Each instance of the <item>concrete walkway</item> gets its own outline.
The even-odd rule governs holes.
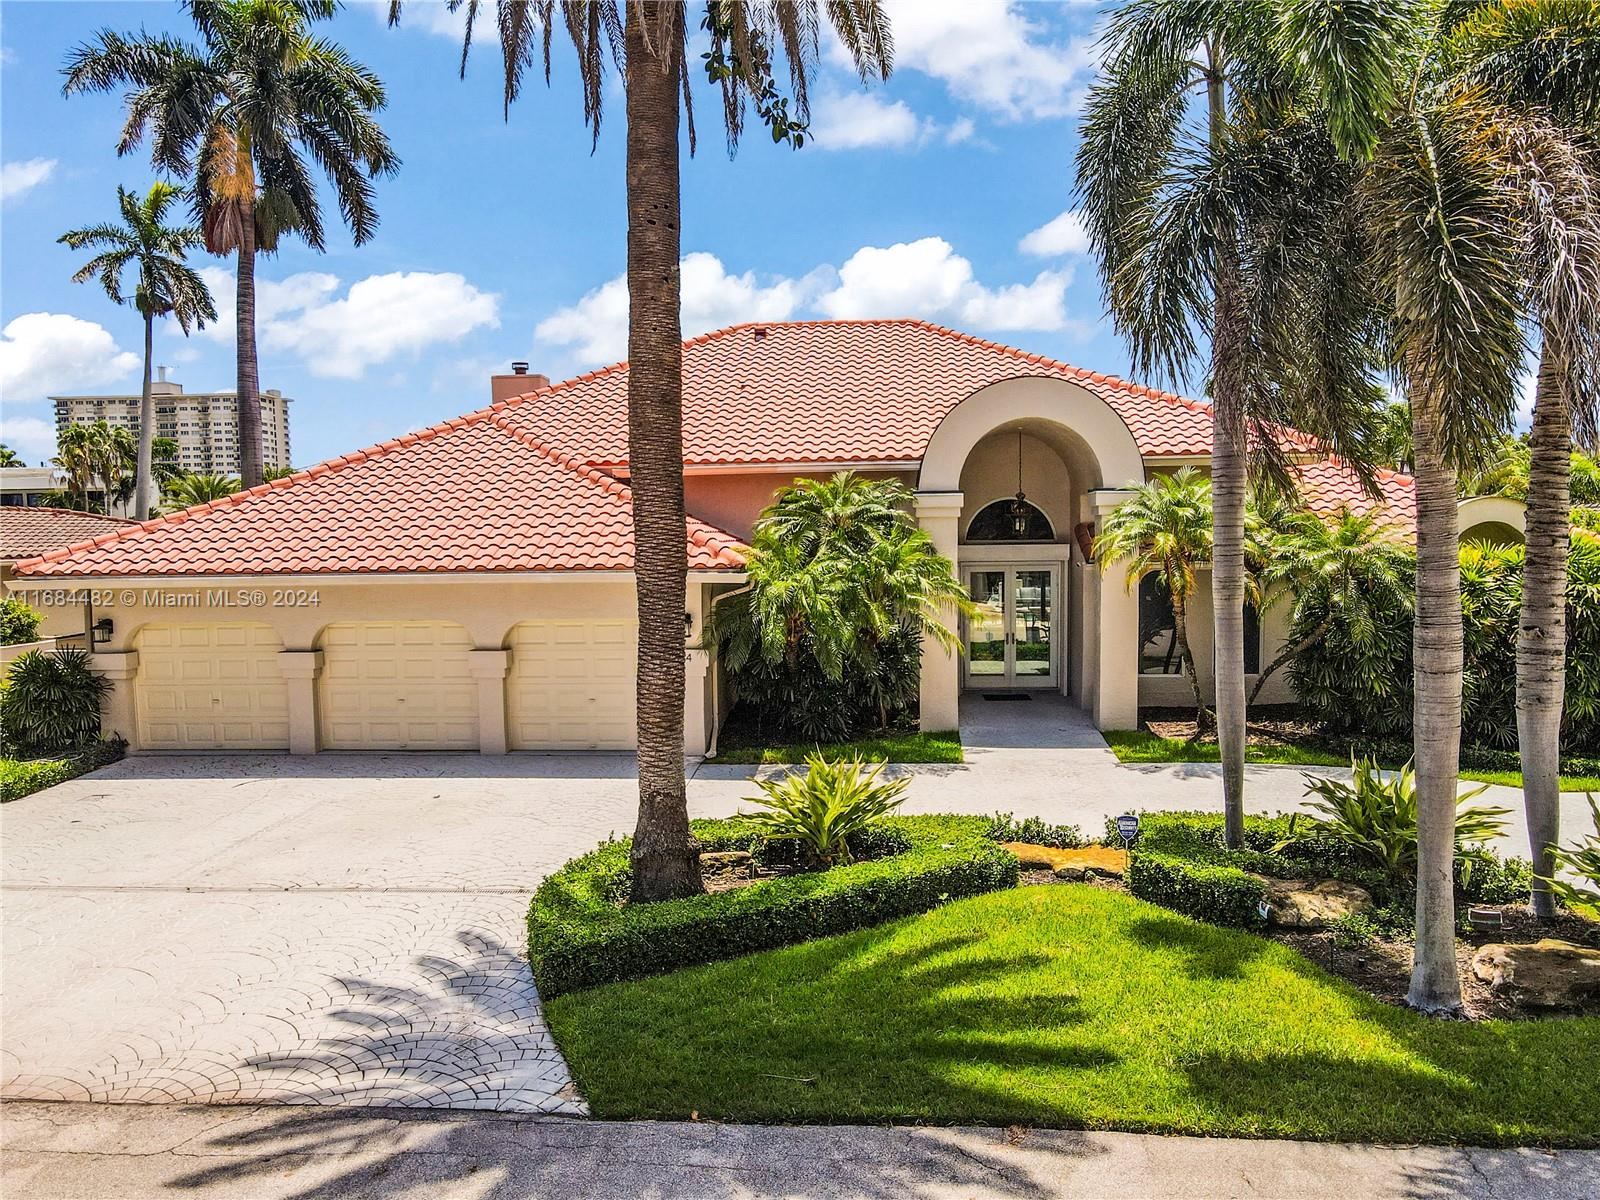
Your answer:
[[[481,1114],[267,1108],[150,1107],[11,1103],[0,1108],[0,1132],[7,1150],[0,1182],[7,1200],[108,1200],[171,1194],[203,1200],[679,1200],[761,1197],[879,1200],[1130,1198],[1165,1200],[1252,1197],[1304,1200],[1591,1200],[1600,1193],[1600,1153],[1386,1147],[978,1128],[768,1127],[651,1123],[619,1124]]]

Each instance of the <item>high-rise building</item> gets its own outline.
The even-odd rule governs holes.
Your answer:
[[[236,400],[233,391],[185,393],[181,384],[162,378],[151,383],[156,415],[156,436],[170,438],[178,445],[177,465],[183,472],[237,476],[240,472]],[[141,398],[138,394],[109,396],[53,396],[58,434],[72,424],[86,424],[102,419],[112,426],[125,426],[138,435]],[[264,467],[290,467],[289,398],[274,390],[260,392]]]

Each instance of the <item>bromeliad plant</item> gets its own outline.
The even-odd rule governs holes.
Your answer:
[[[1373,758],[1352,759],[1353,778],[1349,781],[1306,776],[1306,795],[1320,797],[1308,806],[1319,818],[1318,835],[1344,843],[1360,859],[1396,881],[1415,880],[1418,867],[1418,824],[1415,775],[1409,762],[1387,779]],[[1459,796],[1455,828],[1455,857],[1463,884],[1469,879],[1474,866],[1494,859],[1484,843],[1504,833],[1507,808],[1466,804],[1487,789],[1486,785]],[[1291,818],[1289,836],[1273,848],[1277,853],[1296,843],[1297,818]]]
[[[849,843],[851,836],[862,833],[871,823],[899,808],[910,779],[880,779],[886,764],[880,760],[869,767],[862,759],[830,761],[816,753],[806,758],[806,772],[789,774],[778,780],[756,780],[762,795],[748,798],[762,810],[746,815],[768,841],[796,841],[808,866],[824,868],[853,861]]]

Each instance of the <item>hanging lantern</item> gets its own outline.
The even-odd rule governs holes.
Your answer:
[[[1031,509],[1023,489],[1022,470],[1023,440],[1022,431],[1018,430],[1018,454],[1017,459],[1018,489],[1014,498],[1010,505],[1010,513],[1014,535],[1019,540],[1025,538],[1029,530]]]

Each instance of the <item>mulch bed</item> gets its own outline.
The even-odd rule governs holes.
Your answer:
[[[1259,745],[1295,746],[1322,749],[1330,753],[1342,753],[1348,749],[1348,740],[1331,736],[1321,724],[1303,717],[1292,706],[1252,710],[1247,721],[1247,736],[1252,743]],[[1189,741],[1195,740],[1196,722],[1193,709],[1144,709],[1140,728],[1159,737]],[[1197,741],[1203,745],[1216,745],[1216,730],[1211,729]]]

